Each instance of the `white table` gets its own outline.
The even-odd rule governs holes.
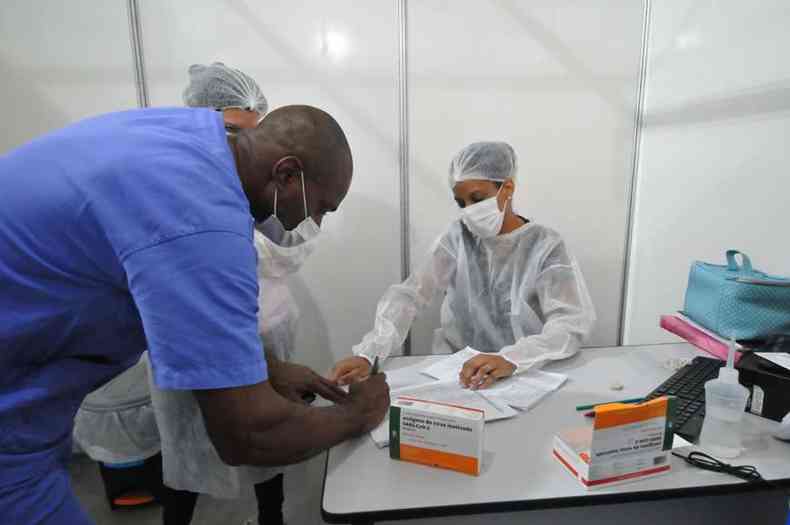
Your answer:
[[[552,440],[557,431],[579,425],[581,416],[574,406],[644,396],[674,372],[665,365],[668,359],[706,355],[685,344],[589,349],[566,361],[549,365],[546,370],[568,374],[569,382],[529,412],[512,419],[488,424],[486,428],[483,470],[479,477],[391,460],[387,449],[377,449],[368,436],[339,445],[328,453],[322,505],[323,518],[330,523],[371,523],[378,521],[525,511],[597,505],[595,513],[607,507],[615,516],[625,510],[622,504],[641,502],[641,510],[650,508],[644,502],[659,500],[675,502],[683,497],[683,508],[689,511],[678,514],[677,504],[655,511],[662,521],[674,511],[674,523],[688,513],[688,523],[703,523],[691,508],[698,501],[704,507],[697,510],[707,517],[714,509],[726,518],[718,523],[735,523],[732,519],[738,512],[744,513],[744,499],[731,496],[703,503],[704,498],[727,494],[749,494],[749,523],[784,523],[779,516],[787,513],[787,497],[777,486],[790,486],[790,444],[776,440],[769,435],[777,423],[746,414],[744,426],[744,453],[732,463],[754,465],[765,478],[776,486],[751,485],[728,475],[703,471],[689,466],[679,458],[672,458],[672,473],[651,479],[587,492],[552,456]],[[422,356],[393,358],[387,361],[385,369],[395,369],[440,357]],[[613,381],[624,383],[624,390],[614,392],[609,388]],[[641,525],[651,522],[646,515]]]

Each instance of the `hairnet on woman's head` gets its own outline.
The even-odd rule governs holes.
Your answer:
[[[186,106],[193,107],[210,107],[220,110],[232,108],[238,108],[257,112],[262,115],[268,111],[268,104],[258,85],[251,77],[239,70],[228,67],[221,63],[216,62],[208,66],[196,64],[189,67],[189,83],[183,92],[183,100]]]
[[[457,153],[450,163],[449,172],[449,183],[451,188],[459,182],[466,180],[490,180],[496,182],[503,182],[516,176],[517,168],[517,159],[515,151],[507,142],[477,142],[468,145]]]

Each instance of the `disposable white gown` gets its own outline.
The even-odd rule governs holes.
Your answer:
[[[73,435],[75,441],[84,452],[95,461],[111,464],[124,463],[144,460],[160,452],[160,440],[148,388],[147,353],[144,353],[139,361],[130,368],[87,396],[76,414]]]
[[[281,467],[229,466],[221,460],[207,433],[201,411],[192,391],[161,390],[151,380],[150,388],[161,438],[164,483],[172,488],[206,494],[221,498],[239,498],[243,489],[248,490],[254,485],[270,479],[285,470]],[[295,327],[299,312],[283,275],[275,278],[267,274],[266,252],[262,234],[256,230],[254,234],[256,247],[259,256],[258,277],[261,288],[259,296],[259,327],[265,350],[272,351],[279,360],[289,360],[292,352]]]
[[[482,352],[497,353],[517,366],[516,374],[540,366],[551,360],[563,359],[575,354],[592,329],[597,317],[579,266],[557,232],[535,223],[528,223],[507,234],[484,240],[477,238],[459,221],[455,221],[444,235],[435,243],[423,265],[404,282],[390,287],[378,304],[374,327],[352,351],[356,355],[385,358],[402,345],[416,315],[428,305],[436,294],[446,292],[441,311],[441,326],[433,345],[449,345],[454,352],[468,346]]]

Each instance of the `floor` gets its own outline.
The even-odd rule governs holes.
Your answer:
[[[584,508],[535,511],[530,513],[530,522],[534,525],[554,525],[558,523],[594,525],[612,525],[616,523],[634,523],[639,520],[643,525],[665,523],[689,518],[690,511],[683,508],[691,501],[711,505],[703,509],[696,524],[723,523],[720,517],[712,518],[714,507],[723,507],[731,496],[717,496],[708,498],[663,502],[642,502],[629,505],[619,505],[592,507],[593,511]],[[161,525],[159,507],[155,506],[143,509],[111,512],[104,498],[103,488],[96,464],[83,456],[75,456],[71,469],[74,489],[83,506],[97,525]],[[286,474],[286,494],[285,515],[287,523],[303,525],[324,525],[320,515],[320,502],[324,465],[324,455],[292,468]],[[244,499],[231,501],[201,497],[196,510],[193,525],[241,525],[248,518],[254,515],[255,502],[252,494]],[[497,515],[442,518],[431,520],[416,520],[408,523],[426,525],[499,524],[524,523],[524,515],[495,514]],[[754,516],[754,509],[748,510],[752,505],[741,505],[729,516],[737,519],[728,523],[749,522],[748,516]],[[757,505],[757,496],[753,495],[748,498]],[[705,520],[704,516],[711,516],[712,521]],[[614,515],[623,518],[612,520]]]
[[[154,505],[139,509],[111,511],[104,495],[104,491],[97,464],[84,456],[74,456],[71,468],[73,488],[83,507],[98,525],[161,525],[160,507]],[[287,522],[297,524],[320,525],[324,523],[320,516],[321,483],[323,478],[324,456],[322,455],[308,462],[291,468],[286,474],[285,495],[286,493],[285,516]],[[204,496],[199,499],[192,525],[241,525],[247,519],[256,515],[254,496],[251,491],[248,496],[239,500],[221,500]]]

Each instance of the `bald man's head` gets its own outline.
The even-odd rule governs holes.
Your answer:
[[[286,106],[270,112],[255,130],[242,130],[232,144],[238,172],[253,215],[258,222],[264,220],[274,213],[275,192],[277,200],[277,215],[287,229],[294,229],[305,217],[302,181],[303,176],[308,213],[319,225],[325,213],[335,211],[348,192],[353,172],[353,163],[350,148],[343,130],[330,114],[310,106]]]

